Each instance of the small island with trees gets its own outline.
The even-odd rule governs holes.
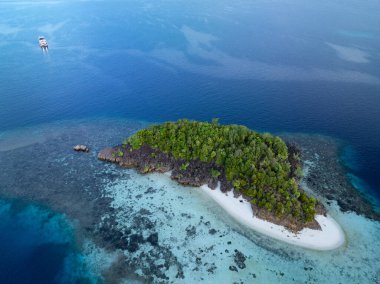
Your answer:
[[[305,228],[320,229],[320,225],[314,218],[316,214],[326,215],[326,211],[322,204],[313,197],[308,195],[300,186],[300,179],[302,175],[300,156],[300,151],[295,145],[285,143],[281,138],[267,133],[261,134],[240,125],[221,125],[216,118],[211,123],[194,121],[184,119],[176,122],[168,122],[143,129],[123,141],[121,145],[102,150],[98,155],[99,159],[116,163],[124,167],[134,167],[142,173],[171,171],[171,178],[184,185],[199,186],[206,184],[213,190],[219,185],[223,194],[232,190],[235,197],[242,196],[245,201],[249,202],[256,217],[284,227],[293,232],[297,232]]]

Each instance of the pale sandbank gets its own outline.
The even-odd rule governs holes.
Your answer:
[[[225,193],[221,192],[219,184],[215,190],[210,189],[207,185],[202,185],[201,190],[215,201],[228,213],[237,221],[246,226],[258,232],[266,235],[278,240],[294,245],[310,249],[323,251],[337,249],[345,243],[345,236],[339,224],[330,216],[316,215],[315,220],[319,223],[322,230],[315,230],[307,228],[302,229],[299,233],[294,233],[283,227],[258,218],[254,216],[252,208],[249,202],[242,197],[235,198],[232,191]]]

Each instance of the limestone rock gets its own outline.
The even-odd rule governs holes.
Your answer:
[[[78,144],[79,145],[75,145],[73,148],[74,151],[80,152],[84,152],[88,153],[90,151],[89,147],[85,146],[87,145],[82,145]]]

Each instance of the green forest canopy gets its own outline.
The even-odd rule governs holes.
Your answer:
[[[216,119],[212,123],[184,120],[180,120],[176,122],[167,122],[159,125],[155,125],[139,131],[125,141],[124,144],[128,144],[134,149],[138,149],[144,144],[170,155],[177,159],[186,160],[200,160],[204,162],[212,162],[224,168],[226,179],[232,183],[234,188],[245,195],[252,198],[251,202],[260,208],[264,208],[280,217],[291,216],[303,222],[311,221],[315,214],[316,199],[308,196],[299,188],[297,180],[291,173],[291,168],[288,158],[288,147],[281,138],[266,133],[260,134],[240,125],[220,125]],[[211,174],[215,175],[215,171]]]

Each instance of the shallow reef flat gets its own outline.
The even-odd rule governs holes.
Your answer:
[[[306,175],[303,181],[304,187],[309,189],[313,194],[324,200],[327,205],[333,201],[337,202],[341,211],[346,212],[352,211],[371,219],[380,221],[380,213],[375,210],[374,206],[363,192],[356,189],[350,181],[349,175],[338,157],[340,149],[344,144],[343,142],[326,136],[314,134],[285,134],[281,136],[286,140],[296,143],[302,150],[303,167]]]
[[[292,136],[305,151],[304,162],[309,167],[304,181],[310,191],[316,193],[324,202],[330,215],[341,225],[347,240],[345,245],[333,251],[321,252],[304,249],[271,239],[239,224],[198,188],[180,186],[165,175],[155,174],[142,175],[131,169],[125,169],[98,161],[96,155],[103,148],[118,143],[148,123],[122,119],[95,118],[86,120],[59,122],[59,134],[40,139],[35,143],[18,147],[4,147],[0,152],[0,196],[39,203],[65,215],[74,224],[77,244],[93,273],[107,283],[119,283],[126,281],[133,283],[155,282],[160,283],[197,283],[201,281],[228,283],[251,283],[255,280],[260,283],[305,283],[309,282],[330,283],[376,283],[380,281],[380,245],[377,240],[380,233],[380,224],[372,214],[359,208],[342,206],[343,198],[336,202],[339,194],[334,192],[334,185],[342,182],[341,189],[345,188],[346,175],[343,169],[333,168],[330,159],[337,161],[337,144],[331,139],[324,137],[324,146],[312,135]],[[39,132],[37,125],[32,132],[30,128],[13,135],[9,133],[1,142],[3,146]],[[92,148],[90,153],[75,153],[71,146],[82,142]],[[318,189],[319,184],[328,190]]]
[[[132,248],[132,255],[137,259],[145,259],[140,263],[147,266],[140,273],[152,273],[156,270],[156,275],[150,275],[156,280],[163,271],[167,270],[166,275],[175,282],[181,282],[177,278],[178,272],[192,283],[204,280],[226,282],[230,283],[242,281],[248,283],[254,277],[262,283],[272,283],[277,280],[286,283],[306,282],[313,278],[318,282],[326,282],[333,278],[335,282],[344,281],[351,283],[349,277],[353,277],[353,283],[360,279],[367,282],[369,276],[362,273],[364,269],[373,274],[371,279],[377,279],[378,273],[373,263],[367,259],[369,254],[374,262],[379,261],[376,252],[380,249],[376,245],[371,247],[369,242],[374,241],[374,233],[380,229],[379,224],[352,213],[341,213],[335,205],[330,208],[332,214],[342,226],[348,240],[346,245],[334,251],[321,253],[303,249],[272,240],[240,225],[198,188],[183,188],[169,178],[161,174],[141,175],[134,172],[129,180],[120,181],[110,186],[106,191],[113,199],[112,205],[117,211],[115,224],[119,231],[129,234],[147,236],[157,233],[159,244],[169,249],[174,256],[161,258],[159,261],[164,267],[153,267],[148,264],[153,263],[151,250],[145,242],[138,243],[138,248]],[[366,261],[365,267],[355,261]],[[345,271],[343,275],[335,275],[340,270]],[[131,258],[131,252],[126,252],[126,258]],[[240,255],[244,263],[238,260]],[[370,266],[374,271],[367,270]],[[141,213],[146,215],[141,219]]]

